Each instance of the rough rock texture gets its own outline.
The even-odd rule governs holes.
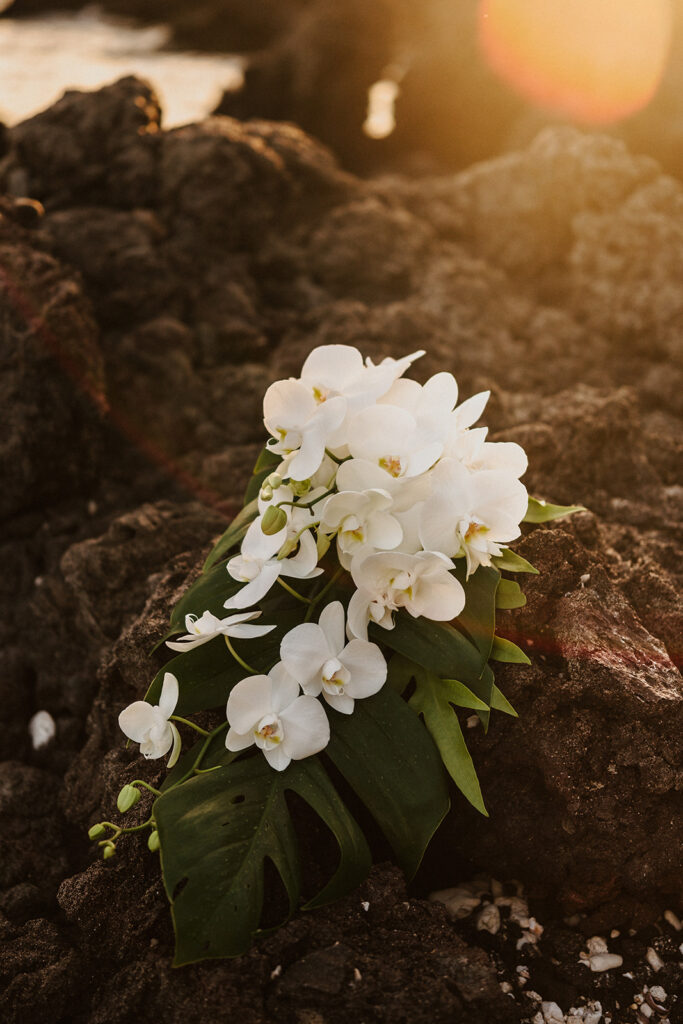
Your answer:
[[[111,814],[120,784],[152,769],[121,743],[115,720],[122,705],[141,695],[165,655],[151,652],[170,611],[240,496],[262,437],[259,402],[268,381],[296,371],[312,346],[334,342],[357,344],[372,357],[426,348],[418,376],[447,368],[457,375],[463,396],[492,387],[487,419],[494,437],[516,439],[529,450],[529,490],[558,502],[582,502],[591,512],[530,532],[520,548],[543,572],[524,581],[529,606],[504,618],[500,629],[529,648],[531,668],[500,668],[499,683],[521,713],[518,722],[496,716],[487,738],[469,731],[492,817],[476,820],[459,798],[423,869],[415,893],[456,883],[475,870],[517,877],[556,915],[580,909],[601,927],[648,923],[681,895],[681,610],[681,334],[682,190],[650,160],[631,156],[620,142],[566,130],[547,130],[528,149],[455,176],[411,181],[396,176],[364,184],[339,170],[329,153],[292,126],[221,119],[167,133],[158,131],[158,107],[146,86],[129,78],[94,95],[70,94],[52,109],[11,131],[0,169],[0,343],[3,355],[3,615],[0,620],[0,692],[9,725],[2,730],[0,939],[5,1018],[10,1022],[203,1021],[225,1010],[245,1021],[488,1021],[519,1020],[522,1009],[495,984],[503,968],[494,947],[466,945],[439,908],[406,896],[396,872],[376,870],[364,889],[336,908],[300,917],[238,962],[169,971],[170,924],[154,857],[130,839],[107,864],[96,861],[84,833],[92,821]],[[31,750],[26,723],[39,707],[54,714],[58,738],[46,749]]]

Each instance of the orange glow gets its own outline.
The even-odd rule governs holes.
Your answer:
[[[479,42],[492,68],[526,98],[540,106],[558,111],[578,121],[590,124],[606,124],[623,118],[643,108],[656,92],[666,64],[672,29],[671,0],[479,0]]]

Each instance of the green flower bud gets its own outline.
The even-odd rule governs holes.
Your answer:
[[[150,833],[147,844],[150,851],[154,852],[160,849],[160,840],[158,831],[155,830]]]
[[[273,473],[266,479],[265,484],[274,490],[280,487],[282,483],[282,479],[280,475],[276,473]]]
[[[141,795],[138,789],[131,785],[125,785],[120,792],[117,799],[117,805],[119,812],[124,813],[133,807],[139,802]]]
[[[115,847],[113,843],[109,843],[103,847],[103,859],[105,860],[109,859],[115,855]]]
[[[106,830],[105,826],[100,823],[97,823],[90,828],[88,832],[88,836],[90,840],[95,840],[101,837],[106,834]]]
[[[262,532],[267,535],[271,536],[278,533],[287,523],[287,516],[284,510],[271,505],[264,514],[261,525]]]
[[[306,494],[311,489],[311,483],[310,479],[302,481],[297,481],[289,480],[289,486],[295,496],[300,497]]]
[[[260,498],[264,501],[270,501],[273,496],[273,491],[266,481],[261,488],[260,493]]]

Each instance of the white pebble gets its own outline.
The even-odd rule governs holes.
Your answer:
[[[50,713],[44,710],[39,710],[30,720],[28,726],[28,730],[31,737],[33,748],[37,750],[47,745],[56,736],[56,726],[53,718]]]
[[[652,1008],[648,1004],[644,1003],[639,1007],[639,1015],[642,1017],[649,1018],[652,1016],[653,1012]]]
[[[363,911],[368,912],[370,907],[370,903],[367,901],[362,901],[361,904]]]
[[[541,1007],[543,1018],[545,1024],[564,1024],[564,1016],[563,1012],[556,1002],[543,1002]]]
[[[584,573],[586,574],[581,575],[580,579],[581,587],[585,587],[585,584],[589,582],[590,580],[590,573]]]
[[[360,971],[356,968],[354,967],[353,971],[354,981],[358,982],[362,980],[362,975]]]
[[[511,984],[507,981],[499,982],[501,990],[504,992],[502,993],[508,994],[513,993],[513,988]]]
[[[599,953],[589,957],[588,962],[591,971],[595,973],[607,971],[619,967],[623,965],[623,959],[619,954]]]
[[[667,994],[663,987],[658,985],[659,986],[654,986],[649,989],[650,993],[655,1000],[660,1003],[664,1003],[667,998]]]
[[[475,908],[480,905],[481,900],[473,895],[469,889],[459,887],[437,891],[429,895],[429,900],[433,902],[440,902],[444,904],[449,914],[453,919],[458,920],[470,915]]]
[[[476,917],[476,927],[479,932],[485,930],[493,935],[497,934],[500,929],[501,924],[500,911],[496,905],[489,903],[484,906],[478,913]]]
[[[608,946],[605,939],[600,936],[593,936],[587,940],[587,948],[589,955],[599,954],[608,952]]]
[[[655,972],[657,972],[665,966],[664,962],[653,947],[648,947],[646,955],[646,959],[648,963]]]
[[[282,965],[279,964],[271,971],[270,976],[271,980],[274,980],[280,976],[282,972]]]
[[[664,912],[664,917],[667,922],[677,931],[683,930],[683,924],[676,914],[672,910],[668,909]]]
[[[468,729],[472,729],[477,727],[480,722],[478,715],[472,715],[467,717],[466,721],[466,725]]]
[[[613,929],[610,933],[610,938],[615,939],[619,937],[621,933],[618,929]]]

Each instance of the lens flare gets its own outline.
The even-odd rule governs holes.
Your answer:
[[[539,106],[559,112],[577,121],[589,124],[608,124],[634,113],[646,106],[656,91],[666,65],[671,38],[673,17],[671,0],[479,0],[479,39],[483,52],[492,68],[524,97]]]

